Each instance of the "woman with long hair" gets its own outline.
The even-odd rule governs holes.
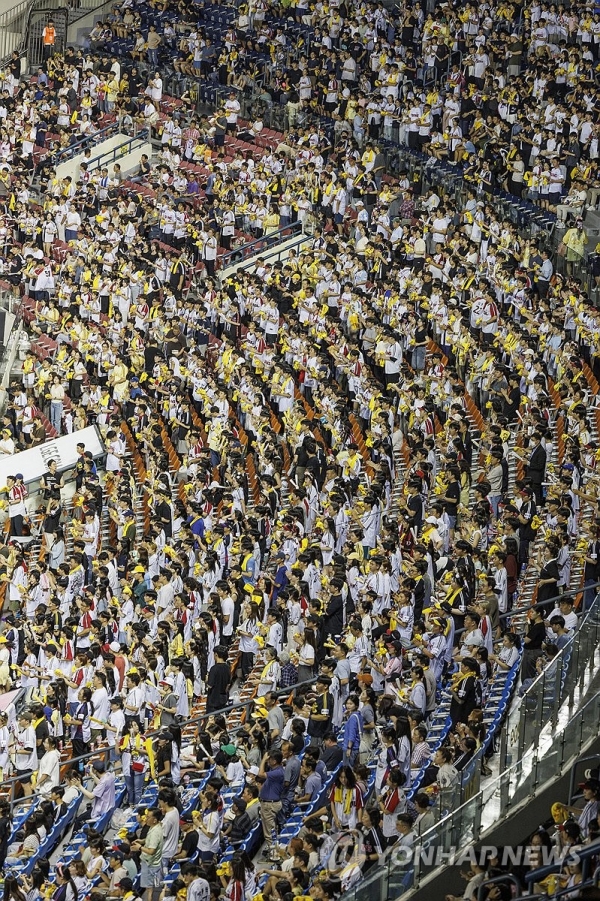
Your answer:
[[[249,602],[244,609],[244,617],[238,628],[238,633],[240,637],[241,666],[242,678],[244,682],[248,677],[254,665],[255,656],[258,650],[258,645],[256,641],[256,637],[259,633],[260,627],[259,610],[258,605],[254,602]]]
[[[364,806],[361,792],[356,783],[356,776],[351,766],[343,765],[340,770],[334,782],[329,798],[334,826],[337,831],[356,829],[360,812]]]
[[[225,889],[224,898],[228,901],[244,901],[253,897],[256,892],[256,881],[254,867],[248,856],[245,852],[234,853],[231,862],[231,873],[229,879],[224,875],[221,875],[221,882]]]
[[[122,771],[126,786],[129,802],[132,806],[138,803],[143,793],[145,777],[148,767],[147,757],[143,735],[138,721],[134,719],[125,724],[119,746],[121,757]]]
[[[346,714],[343,729],[343,742],[342,744],[345,763],[352,767],[354,766],[358,758],[360,748],[360,744],[364,729],[364,724],[361,712],[359,708],[360,704],[358,696],[354,694],[350,694],[345,701]]]
[[[94,710],[92,702],[92,689],[84,686],[78,693],[78,701],[72,714],[66,714],[64,719],[66,724],[70,727],[72,748],[74,759],[89,754],[91,738],[91,719]],[[78,770],[83,771],[84,761],[78,761]]]
[[[371,753],[376,736],[376,715],[377,699],[375,693],[370,685],[362,684],[359,696],[360,705],[359,706],[363,721],[363,733],[360,746],[359,755],[359,762],[364,764],[369,761]]]
[[[315,631],[311,628],[307,628],[302,632],[294,632],[294,639],[297,645],[296,653],[298,657],[298,663],[297,667],[299,683],[313,679],[316,653],[315,638]]]
[[[57,887],[51,897],[53,901],[78,901],[78,889],[72,877],[69,867],[59,863],[56,868],[56,877]]]

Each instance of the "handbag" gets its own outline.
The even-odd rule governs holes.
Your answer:
[[[131,768],[133,772],[138,773],[142,773],[144,770],[144,763],[139,761],[133,761],[131,765]]]
[[[558,257],[565,257],[567,249],[566,245],[562,242],[561,242],[558,247],[556,252]]]
[[[370,759],[374,743],[374,736],[368,733],[363,731],[360,739],[358,761],[361,764],[366,764]]]

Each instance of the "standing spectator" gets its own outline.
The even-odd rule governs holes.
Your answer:
[[[268,751],[263,758],[257,779],[262,784],[259,795],[261,819],[263,827],[263,833],[265,840],[265,847],[264,856],[270,859],[274,850],[275,840],[277,833],[277,819],[282,807],[282,801],[285,791],[285,776],[282,764],[283,756],[280,750]]]

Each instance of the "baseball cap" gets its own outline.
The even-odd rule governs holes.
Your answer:
[[[580,789],[589,790],[596,792],[600,792],[600,781],[596,779],[589,779],[579,785]]]
[[[224,753],[229,756],[234,756],[237,751],[236,745],[230,743],[226,744],[220,746],[220,750]]]

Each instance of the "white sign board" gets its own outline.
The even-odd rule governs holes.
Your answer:
[[[85,451],[90,451],[95,458],[105,453],[105,449],[99,431],[94,425],[50,441],[38,446],[8,457],[3,457],[0,461],[0,486],[5,486],[7,477],[22,472],[26,484],[40,479],[47,471],[47,461],[53,459],[57,461],[59,471],[65,471],[74,467],[78,457],[77,444],[82,442],[85,446]]]

